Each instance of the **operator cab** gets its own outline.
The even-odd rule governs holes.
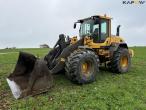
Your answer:
[[[96,15],[98,16],[93,16],[88,18],[79,20],[74,24],[74,28],[76,28],[76,23],[80,23],[79,35],[81,38],[86,36],[90,36],[89,37],[93,38],[93,42],[96,43],[101,43],[105,41],[107,37],[109,37],[111,35],[110,30],[110,26],[111,18],[104,16],[100,16]]]

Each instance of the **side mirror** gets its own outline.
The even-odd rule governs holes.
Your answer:
[[[76,28],[76,24],[75,22],[73,28],[75,29]]]

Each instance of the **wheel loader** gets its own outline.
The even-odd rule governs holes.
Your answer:
[[[74,23],[74,27],[75,29],[78,23],[80,26],[79,33],[79,37],[75,36],[71,38],[67,36],[67,38],[64,34],[60,34],[58,40],[51,51],[47,55],[40,59],[33,55],[25,52],[20,52],[18,60],[15,68],[13,72],[8,76],[7,81],[15,98],[17,99],[26,97],[31,95],[35,95],[46,91],[53,86],[53,75],[64,71],[68,79],[73,82],[79,84],[85,84],[93,82],[98,74],[100,65],[104,64],[108,68],[114,73],[125,73],[129,71],[131,64],[131,58],[133,55],[133,51],[129,49],[127,45],[123,39],[119,36],[120,32],[120,24],[117,28],[117,32],[115,36],[111,34],[111,18],[105,15],[103,16],[99,15],[95,15],[84,19],[81,19]]]

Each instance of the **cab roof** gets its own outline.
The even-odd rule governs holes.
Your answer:
[[[79,22],[82,21],[94,18],[99,18],[104,19],[111,20],[112,18],[105,15],[104,16],[100,15],[96,15],[86,18],[78,20]]]

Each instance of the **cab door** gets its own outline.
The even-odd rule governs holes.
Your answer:
[[[100,24],[100,42],[102,43],[107,39],[105,38],[109,37],[109,20],[105,19],[101,19]]]

